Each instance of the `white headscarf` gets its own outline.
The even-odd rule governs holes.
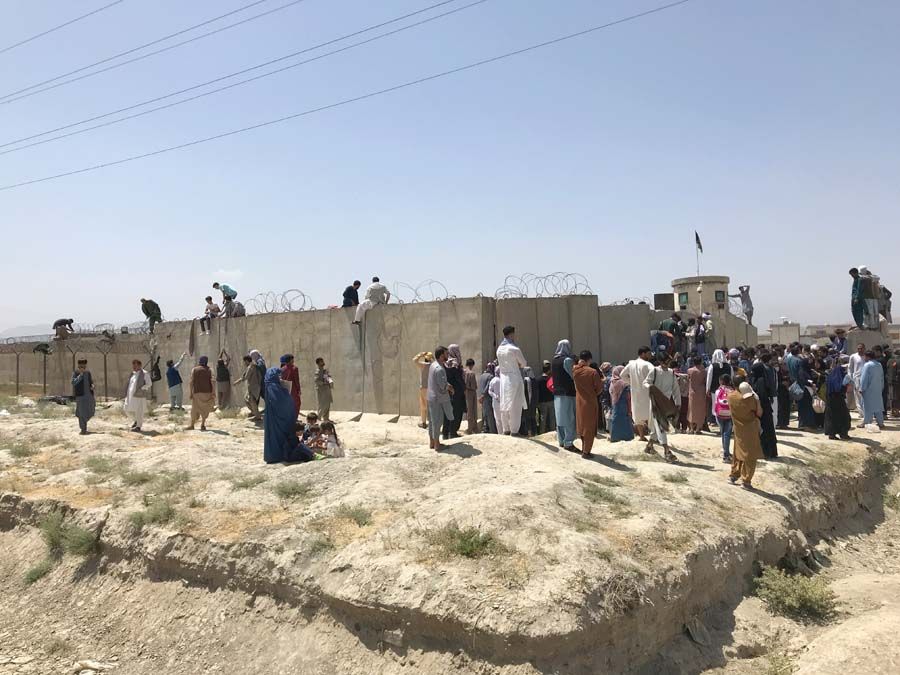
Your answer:
[[[555,352],[554,357],[564,356],[565,357],[572,357],[570,341],[568,339],[564,339],[559,341]]]
[[[722,349],[716,349],[713,353],[711,359],[712,364],[717,365],[724,365],[725,361],[725,355]]]

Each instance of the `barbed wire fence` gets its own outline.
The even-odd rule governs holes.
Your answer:
[[[402,282],[398,282],[394,283],[392,297],[398,304],[409,304],[421,302],[429,302],[455,299],[456,296],[451,294],[448,289],[442,282],[432,279],[427,279],[415,286]]]
[[[651,303],[650,298],[643,296],[639,297],[628,297],[609,303],[614,306],[643,304],[650,305]]]
[[[280,293],[270,291],[262,292],[244,302],[247,312],[255,314],[278,313],[297,311],[310,311],[316,309],[311,297],[299,289],[290,289]]]
[[[557,272],[545,275],[538,275],[531,273],[526,273],[520,276],[510,275],[505,278],[503,284],[494,293],[494,299],[502,299],[536,297],[557,297],[575,295],[595,295],[585,275],[576,273]]]

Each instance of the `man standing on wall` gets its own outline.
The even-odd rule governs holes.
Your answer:
[[[140,433],[146,408],[146,401],[151,385],[150,375],[142,369],[142,362],[136,358],[132,363],[133,371],[126,388],[124,407],[125,411],[131,415],[134,421],[130,431]]]
[[[75,332],[73,327],[74,319],[68,318],[69,319],[63,318],[55,321],[52,326],[54,333],[53,339],[58,340],[64,340],[71,334]]]
[[[525,386],[521,370],[528,366],[524,356],[515,343],[515,327],[506,325],[503,330],[504,337],[497,351],[498,366],[500,374],[500,434],[518,436],[521,423],[522,413],[526,407]]]
[[[95,406],[94,385],[91,373],[87,368],[87,359],[78,359],[77,368],[72,378],[73,392],[75,399],[75,413],[79,423],[81,435],[88,435],[87,423],[95,415]]]
[[[643,386],[649,374],[653,371],[654,367],[650,360],[652,353],[650,347],[643,346],[638,349],[638,357],[628,363],[621,375],[621,379],[630,387],[632,399],[632,412],[635,428],[641,441],[648,442],[646,435],[651,414],[651,402],[649,390]]]
[[[161,310],[158,304],[151,299],[141,298],[141,307],[142,311],[149,323],[149,331],[152,335],[156,324],[162,322]]]
[[[367,288],[364,301],[358,305],[355,316],[354,324],[360,324],[366,313],[373,307],[380,304],[387,304],[392,296],[387,288],[381,283],[379,277],[375,276],[372,280],[372,284]]]
[[[352,284],[345,288],[342,298],[342,308],[353,307],[360,305],[358,291],[361,286],[361,282],[359,280],[355,280]]]
[[[318,411],[318,417],[321,422],[330,421],[330,410],[333,400],[333,379],[325,366],[325,362],[322,357],[318,357],[315,362],[317,367],[314,377],[314,381],[317,395]]]
[[[729,294],[729,297],[736,298],[740,298],[742,306],[742,310],[746,318],[749,325],[753,325],[752,320],[754,309],[749,291],[750,287],[749,285],[739,286],[739,294]]]

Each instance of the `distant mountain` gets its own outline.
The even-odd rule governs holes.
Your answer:
[[[11,328],[0,332],[0,339],[31,336],[41,336],[50,335],[52,331],[48,322],[43,324],[20,326]]]

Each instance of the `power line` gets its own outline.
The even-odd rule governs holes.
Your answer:
[[[145,153],[66,172],[12,184],[0,186],[0,192],[17,188],[98,170],[156,156],[278,124],[291,120],[362,101],[422,84],[567,41],[686,4],[692,0],[678,0],[673,2],[600,25],[595,26],[516,50],[379,90],[372,91],[361,95],[256,124]]]
[[[0,96],[0,103],[7,104],[93,76],[174,49],[269,15],[297,4],[305,0],[293,0],[288,3],[242,20],[155,51],[81,76],[60,82],[57,81],[152,46],[246,10],[271,0],[256,0],[251,3],[229,12],[127,50],[101,60],[7,94]],[[57,83],[47,87],[37,89],[53,82]]]
[[[125,0],[118,0],[94,10],[51,28],[4,48],[0,49],[0,54],[3,54],[16,48],[24,45],[82,20],[99,13],[116,5],[121,4]]]
[[[484,3],[489,0],[477,0],[472,3],[351,45],[316,56],[296,63],[165,105],[153,108],[114,120],[0,152],[0,156],[77,135],[170,108],[301,66],[390,36]],[[124,112],[160,101],[256,70],[389,25],[454,2],[459,0],[443,0],[430,6],[330,40],[296,52],[180,90],[109,112],[15,140],[0,144],[0,148],[4,148]]]

